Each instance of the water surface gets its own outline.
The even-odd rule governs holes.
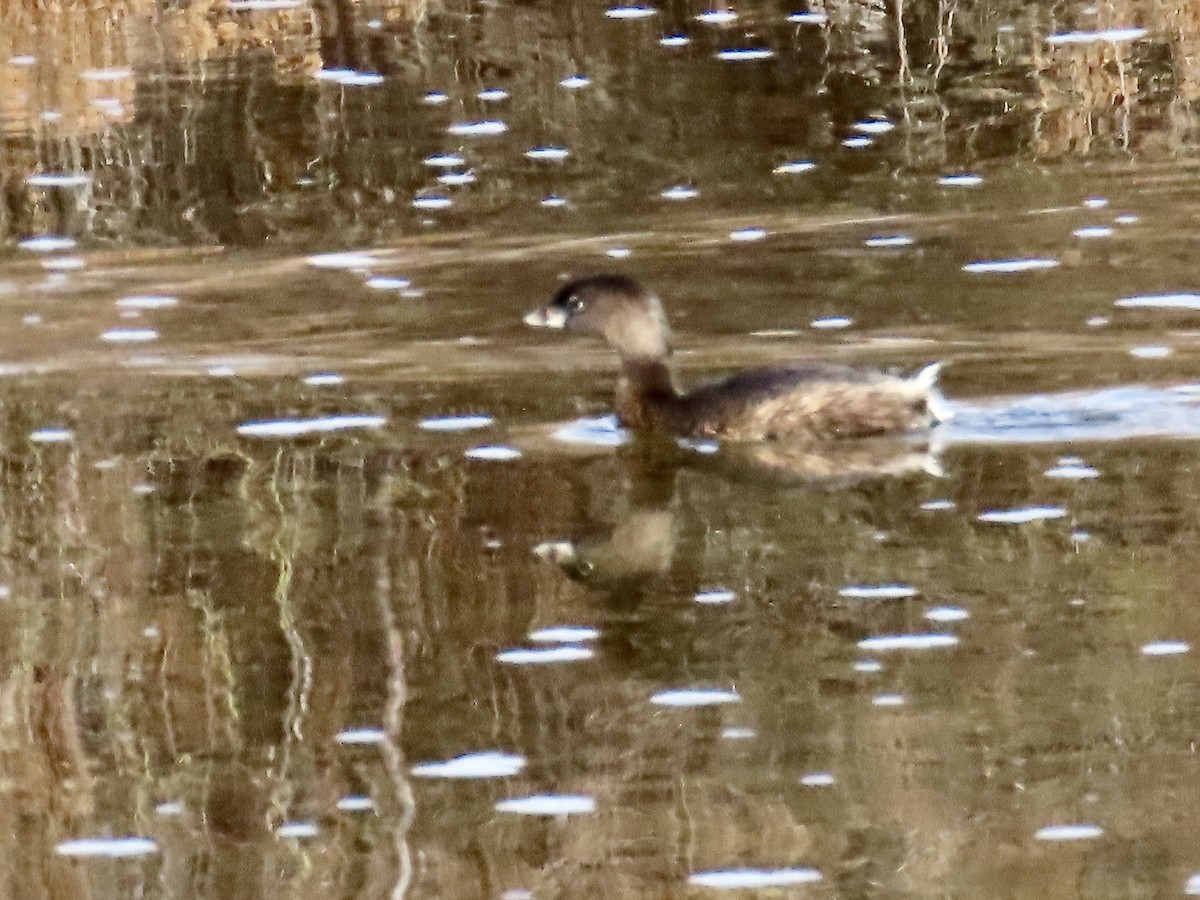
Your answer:
[[[1200,529],[1200,283],[1195,264],[1198,16],[1165,3],[736,4],[238,2],[0,8],[0,436],[0,621],[5,870],[24,896],[688,897],[1175,896],[1197,891],[1198,617],[1189,574]],[[524,330],[519,318],[567,275],[608,270],[635,273],[668,301],[681,380],[691,383],[732,367],[813,357],[911,371],[939,359],[955,417],[930,438],[828,447],[688,447],[651,453],[610,424],[613,360],[598,344]]]

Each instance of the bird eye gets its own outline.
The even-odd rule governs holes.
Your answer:
[[[580,312],[584,307],[584,300],[577,295],[571,295],[566,302],[566,307],[569,312],[574,313]]]

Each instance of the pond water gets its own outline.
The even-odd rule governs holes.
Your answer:
[[[1013,0],[616,5],[590,0],[265,0],[42,4],[0,3],[0,748],[4,876],[21,897],[677,898],[739,894],[798,897],[1158,897],[1200,893],[1200,604],[1200,270],[1200,8],[1161,0],[1035,3]],[[683,381],[747,365],[814,357],[910,371],[940,359],[954,418],[929,439],[816,446],[641,448],[611,422],[614,359],[602,345],[524,329],[520,316],[571,273],[634,273],[666,299]]]

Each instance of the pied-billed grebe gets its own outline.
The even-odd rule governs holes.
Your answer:
[[[819,439],[905,433],[925,429],[948,416],[935,384],[940,364],[929,365],[910,378],[836,365],[814,364],[798,367],[749,370],[681,394],[675,387],[667,361],[670,354],[666,317],[659,299],[634,279],[619,275],[600,275],[572,281],[557,292],[551,303],[524,316],[530,326],[566,329],[600,335],[619,353],[622,367],[615,401],[620,422],[631,429],[689,437],[749,441],[779,439]]]

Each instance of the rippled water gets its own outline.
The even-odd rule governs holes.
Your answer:
[[[1155,897],[1199,893],[1199,620],[1190,580],[1200,528],[1200,280],[1195,261],[1200,14],[1186,3],[1145,2],[669,4],[252,0],[154,4],[0,4],[0,434],[5,448],[0,493],[0,746],[5,872],[20,896],[547,898],[714,896],[740,890],[785,897]],[[828,447],[683,445],[675,455],[641,448],[610,420],[614,360],[602,346],[525,330],[520,316],[571,272],[635,273],[668,301],[683,381],[746,365],[815,357],[911,371],[940,359],[953,418],[926,441],[874,441]]]

